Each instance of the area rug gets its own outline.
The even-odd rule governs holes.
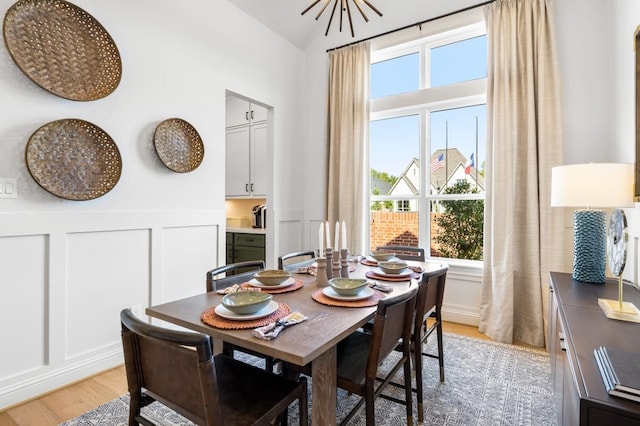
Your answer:
[[[556,425],[553,391],[550,375],[548,354],[544,351],[503,344],[450,334],[444,334],[445,382],[439,383],[439,369],[436,359],[424,357],[425,425],[536,425]],[[65,426],[104,425],[127,425],[129,396],[124,395],[61,425]],[[376,401],[376,424],[386,426],[406,425],[405,407],[379,397]],[[144,409],[147,416],[161,426],[191,425],[191,423],[159,403],[154,403]],[[357,401],[357,397],[338,391],[338,420],[344,417]],[[350,424],[358,426],[365,424],[364,408],[361,408]],[[289,425],[298,425],[296,404],[290,407]],[[402,390],[392,388],[389,393],[403,397]],[[426,348],[435,350],[435,342],[430,340]],[[247,361],[258,363],[257,359],[248,358]],[[398,381],[403,377],[400,371]],[[414,412],[416,407],[414,393]]]

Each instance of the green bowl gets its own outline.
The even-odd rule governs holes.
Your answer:
[[[330,285],[336,293],[345,296],[352,296],[356,295],[365,287],[367,283],[367,279],[345,278],[334,278],[329,280]]]
[[[388,261],[394,257],[395,257],[395,253],[391,252],[383,251],[374,251],[370,253],[371,257],[380,262],[381,261]]]
[[[266,293],[255,291],[239,291],[225,295],[222,299],[223,306],[234,313],[244,315],[253,314],[267,306],[272,299],[272,295]]]
[[[400,261],[382,261],[377,263],[379,267],[384,273],[391,274],[398,274],[406,270],[408,266],[406,262]]]
[[[266,270],[260,271],[254,274],[254,278],[261,283],[268,286],[273,285],[273,286],[281,284],[292,276],[291,275],[290,272],[274,269],[271,270]]]

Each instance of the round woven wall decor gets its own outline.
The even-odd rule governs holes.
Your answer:
[[[100,128],[89,122],[78,119],[65,119],[48,123],[36,130],[31,136],[27,144],[25,154],[27,167],[34,180],[44,189],[52,194],[64,199],[80,201],[95,199],[109,192],[116,184],[121,176],[122,162],[119,150],[112,138]]]
[[[82,9],[63,0],[20,0],[12,5],[5,14],[3,30],[5,43],[12,58],[19,68],[33,81],[44,89],[60,97],[77,101],[90,101],[106,97],[114,91],[120,82],[122,71],[122,65],[119,52],[112,38],[96,19]]]
[[[179,118],[172,118],[161,122],[156,128],[154,134],[154,143],[155,149],[160,159],[170,170],[181,173],[191,172],[197,168],[202,162],[204,155],[204,145],[200,136],[194,127],[186,121]]]

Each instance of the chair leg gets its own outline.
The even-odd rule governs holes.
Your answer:
[[[375,426],[375,403],[374,398],[375,400],[373,385],[369,386],[366,386],[364,400],[365,398],[366,426]]]
[[[299,380],[303,385],[304,391],[299,400],[299,410],[300,426],[308,426],[308,402],[307,385],[307,381],[305,377],[300,377]]]
[[[412,397],[411,374],[411,358],[410,353],[408,353],[404,366],[405,395],[406,400],[406,404],[407,426],[413,426],[413,420]],[[416,381],[421,380],[416,375]],[[419,401],[419,406],[421,405]]]
[[[438,318],[438,322],[436,332],[437,332],[438,350],[438,356],[440,372],[440,382],[445,382],[444,367],[443,344],[443,331],[442,322],[441,318]]]
[[[419,337],[415,343],[413,354],[414,358],[414,366],[416,381],[417,406],[418,416],[418,422],[421,423],[424,421],[424,413],[423,380],[423,376],[422,369],[423,365],[422,360],[422,344]]]

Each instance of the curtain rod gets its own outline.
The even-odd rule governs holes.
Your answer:
[[[464,8],[459,10],[454,11],[432,18],[399,28],[395,29],[376,35],[372,36],[353,42],[345,44],[340,46],[327,49],[327,53],[331,51],[339,49],[384,36],[416,26],[420,26],[424,24],[453,15],[477,8],[494,2],[497,0],[489,0],[482,3]]]

